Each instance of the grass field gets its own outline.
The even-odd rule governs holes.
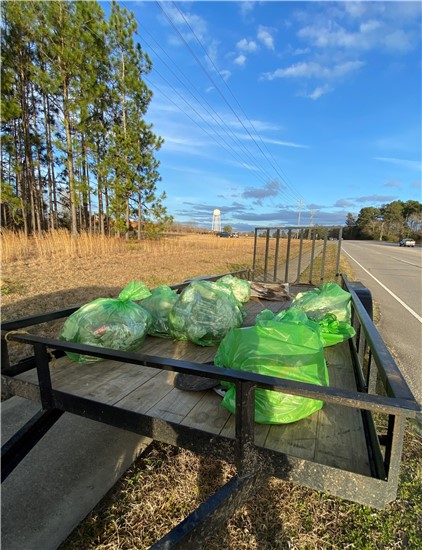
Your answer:
[[[205,235],[177,236],[155,241],[128,242],[85,235],[75,241],[59,231],[55,236],[27,240],[22,236],[4,233],[2,237],[2,319],[6,320],[84,303],[98,297],[115,296],[131,280],[140,280],[152,287],[159,284],[179,282],[202,274],[223,273],[231,270],[252,267],[253,238],[221,239]],[[422,477],[421,436],[410,425],[406,435],[398,499],[381,512],[274,479],[270,480],[267,490],[239,509],[218,536],[206,545],[207,550],[338,549],[420,549],[422,537]],[[185,517],[228,479],[233,473],[233,466],[223,462],[199,457],[187,451],[160,444],[154,443],[133,465],[111,491],[62,546],[60,550],[87,549],[146,549]],[[335,266],[335,247],[328,248],[326,266]],[[346,261],[342,260],[341,271],[352,275]],[[26,350],[14,348],[14,358],[19,358]],[[40,333],[47,333],[48,328],[40,326]]]

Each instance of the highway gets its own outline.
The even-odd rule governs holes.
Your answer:
[[[422,248],[418,247],[410,248],[400,247],[396,244],[373,241],[342,241],[342,252],[351,265],[356,274],[356,278],[369,288],[376,306],[375,318],[377,327],[386,344],[396,361],[409,386],[418,402],[422,404]]]

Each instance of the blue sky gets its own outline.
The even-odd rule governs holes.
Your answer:
[[[421,6],[418,2],[131,2],[118,2],[133,11],[138,22],[139,40],[153,61],[153,70],[146,80],[154,95],[146,117],[165,141],[158,155],[162,180],[158,187],[167,193],[166,206],[177,222],[196,222],[210,229],[213,209],[221,209],[223,225],[230,224],[234,230],[244,231],[259,226],[297,225],[301,209],[301,223],[343,224],[348,212],[358,213],[364,206],[376,206],[396,200],[421,200]]]

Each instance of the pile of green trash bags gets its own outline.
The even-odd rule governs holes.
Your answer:
[[[66,341],[124,351],[137,351],[141,348],[147,334],[157,336],[191,341],[202,346],[212,346],[218,344],[231,328],[241,326],[245,315],[243,304],[250,299],[250,282],[228,275],[214,282],[200,280],[191,282],[180,294],[166,285],[161,285],[150,291],[142,282],[133,281],[124,288],[117,298],[99,298],[81,307],[66,320],[60,334],[59,338]],[[69,357],[79,363],[91,363],[103,360],[89,355],[66,352]]]
[[[122,290],[117,298],[99,298],[81,307],[67,318],[61,331],[59,338],[65,341],[124,351],[138,351],[141,347],[152,323],[152,318],[149,312],[133,300],[142,300],[151,294],[149,290],[142,282],[132,281]],[[79,363],[92,363],[101,361],[103,359],[92,356],[70,352],[65,352],[71,359]]]
[[[244,311],[241,303],[234,294],[230,285],[208,281],[198,280],[190,283],[182,292],[170,312],[168,320],[170,333],[173,338],[180,340],[189,340],[194,343],[203,346],[212,346],[218,344],[230,329],[241,325],[244,319]]]

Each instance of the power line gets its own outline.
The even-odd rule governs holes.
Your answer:
[[[229,149],[228,151],[244,168],[249,170],[256,177],[262,182],[267,183],[266,179],[258,174],[252,170],[246,165],[241,157],[236,158],[237,153],[234,150],[230,145],[228,145]],[[144,78],[148,83],[159,91],[164,97],[172,103],[178,108],[181,108],[173,100],[154,83],[144,76]],[[198,122],[194,119],[184,110],[184,114],[195,124],[200,127],[202,131],[203,131],[220,146],[221,146],[217,139],[204,128],[200,126]],[[202,118],[200,114],[196,110],[195,112]]]
[[[247,155],[247,164],[241,157],[217,130],[215,130],[203,116],[190,104],[186,100],[170,82],[154,66],[154,73],[164,80],[169,87],[176,93],[189,108],[193,110],[197,115],[226,145],[229,149],[230,154],[237,156],[237,160],[242,166],[250,171],[259,179],[265,183],[269,183],[262,176],[258,176],[255,171],[249,168],[248,164],[255,166],[267,175],[268,180],[273,179],[271,175],[263,165],[259,163],[231,129],[205,98],[201,96],[199,100],[191,90],[196,88],[194,85],[177,64],[157,42],[153,37],[138,20],[135,16],[137,23],[154,41],[185,78],[192,88],[188,88],[184,82],[179,77],[148,41],[136,31],[133,32],[151,49],[157,57],[177,79],[181,84],[200,105],[220,128],[232,139],[236,141]],[[147,81],[153,86],[176,106],[182,112],[221,147],[222,145],[212,136],[196,121],[192,117],[188,116],[185,109],[172,100],[155,84],[150,81]],[[220,120],[222,124],[217,120],[210,111],[201,104],[201,99],[204,101]],[[290,201],[292,199],[284,189],[282,191]],[[226,130],[222,125],[226,126]],[[120,2],[124,5],[126,3]]]
[[[189,28],[198,43],[204,52],[207,58],[224,84],[244,116],[249,123],[258,138],[267,152],[272,157],[272,161],[276,162],[273,156],[260,136],[254,126],[252,122],[248,117],[226,81],[222,78],[221,73],[209,55],[205,48],[181,10],[176,4],[175,2],[172,2],[174,6],[178,11]],[[267,157],[252,135],[243,123],[237,114],[228,102],[220,90],[216,85],[213,80],[205,69],[206,74],[229,107],[253,141],[267,160],[268,161]],[[276,172],[286,184],[290,187],[286,175],[283,176],[280,172],[277,166],[270,162],[271,165]],[[290,189],[296,197],[303,199],[303,197],[292,188]],[[177,31],[181,37],[181,32]],[[186,45],[187,41],[183,38]],[[199,62],[201,66],[203,65]],[[195,58],[197,60],[196,55]]]
[[[267,177],[271,178],[271,176],[262,165],[255,160],[249,159],[250,152],[229,127],[224,122],[221,117],[207,101],[205,102],[221,121],[221,124],[210,111],[202,105],[200,100],[198,98],[182,81],[169,65],[168,65],[148,42],[145,38],[135,31],[135,32],[143,41],[155,54],[174,75],[182,85],[199,104],[225,134],[232,139],[236,141],[247,155],[248,155],[249,163],[253,164],[267,174]],[[216,130],[212,128],[211,124],[190,104],[186,100],[167,78],[165,78],[155,67],[154,71],[159,77],[163,79],[170,88],[205,122],[212,130],[217,135],[224,141],[231,150],[234,150],[221,135]],[[175,102],[171,101],[175,106],[185,114],[187,112]],[[227,131],[224,126],[228,127]],[[198,124],[197,124],[200,128],[202,127]],[[217,142],[218,145],[222,145]]]
[[[135,30],[135,34],[152,50],[157,57],[176,78],[181,84],[199,104],[204,110],[227,136],[236,141],[248,156],[246,163],[241,156],[226,140],[198,111],[192,104],[188,103],[175,87],[154,67],[154,73],[158,75],[172,90],[211,130],[220,139],[225,143],[225,147],[199,123],[186,112],[186,109],[178,104],[165,93],[159,86],[148,79],[144,78],[165,97],[191,120],[195,124],[220,146],[227,150],[233,158],[239,162],[241,166],[248,170],[260,181],[266,184],[268,183],[263,176],[250,168],[247,164],[251,164],[260,169],[266,174],[270,181],[274,179],[262,165],[258,163],[255,156],[244,145],[205,98],[198,99],[192,92],[195,86],[177,64],[158,43],[133,14],[137,23],[154,41],[179,71],[191,86],[191,88],[187,87],[169,65],[151,45],[148,41]],[[268,161],[267,157],[226,99],[208,72],[175,25],[165,10],[156,2],[157,5],[164,14],[177,34],[182,40],[201,68],[205,73],[219,93],[223,99],[260,151],[264,158]],[[285,187],[277,192],[278,195],[283,195],[289,200],[294,200],[295,194]],[[201,103],[201,99],[205,102],[226,127],[228,131],[220,124],[209,110]],[[194,35],[204,51],[206,51],[184,16],[176,6]],[[221,78],[219,71],[214,64],[214,67]],[[121,3],[128,9],[124,2]],[[249,122],[253,128],[251,121]]]
[[[266,179],[258,173],[251,169],[244,160],[226,140],[214,129],[212,127],[194,107],[189,103],[187,101],[157,69],[154,69],[155,73],[166,82],[175,93],[185,102],[188,107],[194,111],[201,120],[210,127],[213,132],[221,139],[222,139],[228,148],[224,147],[242,167],[248,170],[259,180],[264,183],[268,183]],[[216,142],[219,147],[222,146],[220,142],[194,119],[179,105],[174,101],[154,83],[150,81],[144,74],[143,79],[159,91],[166,99],[172,103],[203,131]],[[83,25],[92,35],[98,38],[103,39],[90,28]],[[150,47],[146,41],[135,31],[138,36],[143,39],[146,44]],[[254,162],[247,158],[252,165]],[[259,167],[255,162],[255,166]],[[245,149],[248,154],[250,153]]]
[[[203,72],[210,81],[226,104],[244,129],[258,148],[262,155],[268,160],[267,156],[233,108],[228,101],[216,83],[194,51],[190,46],[171,18],[158,1],[155,1],[156,4],[165,16],[175,31],[181,39]],[[175,6],[183,18],[185,22],[195,37],[198,43],[201,47],[210,61],[220,78],[222,78],[220,73],[210,57],[208,55],[204,47],[182,12],[177,6]],[[298,194],[292,189],[293,196],[297,198]],[[282,182],[285,179],[281,176]],[[284,190],[285,194],[288,191]]]

